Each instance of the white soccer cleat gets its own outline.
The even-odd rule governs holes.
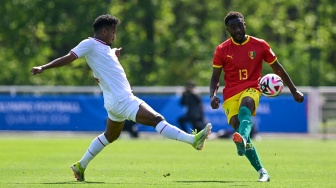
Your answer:
[[[270,177],[267,172],[262,172],[261,171],[260,176],[258,181],[261,182],[269,182],[270,181]]]

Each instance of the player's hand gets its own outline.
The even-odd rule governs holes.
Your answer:
[[[121,54],[122,47],[118,48],[115,50],[116,57],[117,56],[118,58]]]
[[[214,109],[218,109],[219,108],[220,100],[217,96],[212,96],[210,99],[211,107]]]
[[[296,102],[300,103],[304,101],[304,97],[303,93],[299,92],[301,91],[296,90],[296,91],[292,93],[293,96]]]
[[[43,72],[44,70],[42,66],[37,66],[39,67],[33,67],[31,71],[32,74],[35,75]]]

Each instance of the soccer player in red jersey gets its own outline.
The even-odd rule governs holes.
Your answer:
[[[300,103],[304,101],[304,96],[296,87],[283,67],[278,61],[276,56],[266,41],[247,35],[246,34],[246,25],[244,21],[244,16],[238,12],[229,12],[224,19],[227,30],[230,33],[231,37],[216,47],[213,59],[213,68],[210,85],[210,102],[213,109],[219,108],[220,100],[216,95],[219,85],[219,80],[222,70],[224,73],[225,86],[223,90],[223,98],[224,102],[222,106],[228,119],[228,123],[234,128],[233,140],[237,147],[238,155],[247,157],[251,164],[259,174],[259,181],[262,182],[270,181],[270,177],[260,161],[258,154],[249,136],[253,125],[251,117],[256,115],[256,110],[259,104],[261,93],[258,83],[261,76],[262,66],[263,61],[269,64],[273,70],[275,74],[279,75],[290,90],[293,96],[294,100]]]

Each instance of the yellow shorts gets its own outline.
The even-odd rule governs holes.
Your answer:
[[[255,105],[255,109],[253,113],[252,111],[252,116],[255,116],[256,114],[256,110],[259,104],[259,100],[261,95],[261,92],[260,91],[253,88],[249,88],[245,90],[225,100],[222,106],[227,117],[228,123],[229,123],[232,116],[237,115],[239,110],[239,107],[243,98],[247,96],[248,96],[254,99]]]

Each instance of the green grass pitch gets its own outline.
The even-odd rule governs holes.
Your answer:
[[[90,163],[86,171],[86,183],[76,182],[70,168],[72,163],[80,159],[93,139],[97,135],[86,135],[70,137],[53,136],[53,133],[46,136],[0,136],[0,187],[109,187],[145,187],[154,188],[171,187],[175,188],[180,187],[204,188],[219,187],[336,187],[336,140],[303,139],[265,138],[258,142],[254,141],[264,166],[268,171],[271,177],[271,181],[267,183],[257,183],[258,176],[245,157],[238,157],[235,146],[230,140],[224,139],[208,140],[203,151],[196,151],[190,145],[160,137],[135,139],[122,138],[108,146]]]

